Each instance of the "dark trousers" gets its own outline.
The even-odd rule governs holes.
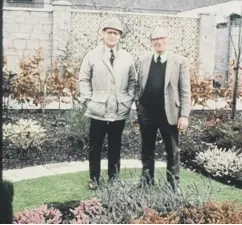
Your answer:
[[[120,160],[121,140],[122,134],[125,124],[125,120],[121,120],[112,122],[103,121],[94,119],[91,119],[91,123],[89,135],[90,137],[89,160],[90,179],[98,183],[100,178],[101,157],[101,153],[102,147],[106,133],[108,136],[108,174],[110,180],[118,176],[120,169]]]
[[[166,148],[167,158],[167,179],[173,188],[175,188],[175,184],[179,182],[179,167],[180,163],[179,144],[179,133],[176,125],[170,125],[167,120],[164,110],[160,110],[157,108],[152,109],[151,107],[148,109],[142,106],[139,106],[138,115],[139,123],[141,131],[142,143],[142,162],[143,166],[142,173],[148,183],[154,183],[155,161],[155,151],[156,145],[157,131],[159,130]]]

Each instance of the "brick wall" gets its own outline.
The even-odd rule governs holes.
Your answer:
[[[50,59],[52,52],[52,12],[43,10],[39,11],[31,9],[17,9],[5,9],[3,15],[3,37],[4,55],[7,56],[10,68],[10,69],[14,70],[18,70],[18,64],[19,60],[31,54],[40,47],[43,47],[46,57]],[[49,62],[47,59],[45,65],[47,69]]]
[[[213,72],[215,60],[214,61],[215,47],[214,42],[216,38],[216,27],[214,24],[214,17],[210,15],[201,15],[195,18],[190,18],[171,16],[163,16],[160,14],[146,14],[134,13],[110,12],[79,10],[73,8],[71,2],[57,1],[53,3],[53,7],[48,9],[18,8],[4,8],[3,21],[4,21],[3,32],[4,55],[7,56],[9,68],[17,72],[18,68],[19,60],[31,54],[40,47],[44,47],[45,59],[45,67],[48,69],[52,61],[61,56],[69,55],[71,60],[76,61],[80,64],[85,53],[94,47],[100,30],[100,26],[105,18],[110,17],[120,17],[123,22],[125,38],[123,39],[121,44],[137,58],[147,50],[151,50],[150,45],[149,36],[150,32],[155,26],[160,25],[167,27],[171,34],[171,38],[170,43],[172,50],[188,57],[190,62],[196,63],[197,57],[202,65],[202,70],[201,75],[210,74]]]

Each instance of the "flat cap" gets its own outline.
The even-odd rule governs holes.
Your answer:
[[[121,32],[121,34],[123,30],[122,25],[119,19],[115,18],[111,18],[113,19],[109,19],[104,22],[104,25],[102,30],[104,30],[110,28],[115,29]]]

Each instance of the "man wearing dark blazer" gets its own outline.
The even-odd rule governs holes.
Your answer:
[[[188,120],[190,112],[190,101],[191,97],[190,88],[190,78],[187,59],[168,50],[168,34],[167,30],[161,27],[156,27],[151,35],[151,43],[153,48],[153,52],[146,55],[139,60],[138,83],[136,93],[136,103],[138,114],[138,119],[140,127],[142,140],[142,161],[143,167],[142,174],[146,183],[154,184],[155,158],[155,148],[157,132],[159,130],[166,148],[167,158],[167,179],[174,191],[177,190],[179,179],[179,166],[180,162],[179,145],[179,131],[183,131],[187,129],[188,125]]]

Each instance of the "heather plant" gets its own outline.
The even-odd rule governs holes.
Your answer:
[[[14,223],[17,224],[57,224],[61,223],[61,216],[62,216],[59,210],[51,208],[48,208],[47,205],[43,205],[39,207],[39,208],[31,210],[26,210],[22,212],[16,213],[14,216]]]
[[[32,146],[38,146],[43,142],[46,135],[47,130],[40,125],[37,121],[30,119],[19,119],[16,123],[11,123],[7,124],[7,125],[3,124],[3,137],[4,141],[6,139],[10,140],[13,145],[14,145],[19,149],[27,151]]]
[[[215,147],[207,149],[206,151],[198,153],[195,159],[196,163],[203,168],[210,174],[215,177],[230,177],[242,180],[242,154],[240,151],[231,149],[228,150],[220,149],[215,146]]]
[[[145,186],[138,187],[133,183],[135,183],[132,178],[130,180],[122,181],[117,181],[110,184],[98,193],[100,199],[106,209],[105,211],[105,215],[101,218],[95,223],[112,223],[116,224],[123,223],[128,223],[136,218],[141,217],[144,213],[144,208],[149,208],[158,212],[159,213],[168,213],[172,211],[176,211],[188,204],[196,206],[202,205],[205,200],[206,202],[207,196],[200,193],[197,187],[191,186],[185,190],[181,189],[181,191],[176,193],[173,191],[169,184],[165,183],[163,177],[158,180],[157,185],[153,186],[143,185]],[[210,190],[207,194],[210,195]]]
[[[81,201],[77,207],[73,209],[70,209],[74,216],[74,219],[70,221],[70,223],[75,224],[92,224],[94,219],[94,221],[96,221],[100,219],[104,214],[104,209],[101,202],[99,200],[95,199],[90,199],[92,200]]]
[[[144,215],[141,217],[130,222],[138,225],[139,224],[174,224],[172,223],[179,224],[242,224],[242,208],[237,206],[236,202],[225,202],[221,204],[216,203],[211,201],[208,201],[201,206],[197,206],[187,205],[183,208],[182,208],[177,211],[171,212],[167,214],[163,214],[151,209],[144,209]]]

